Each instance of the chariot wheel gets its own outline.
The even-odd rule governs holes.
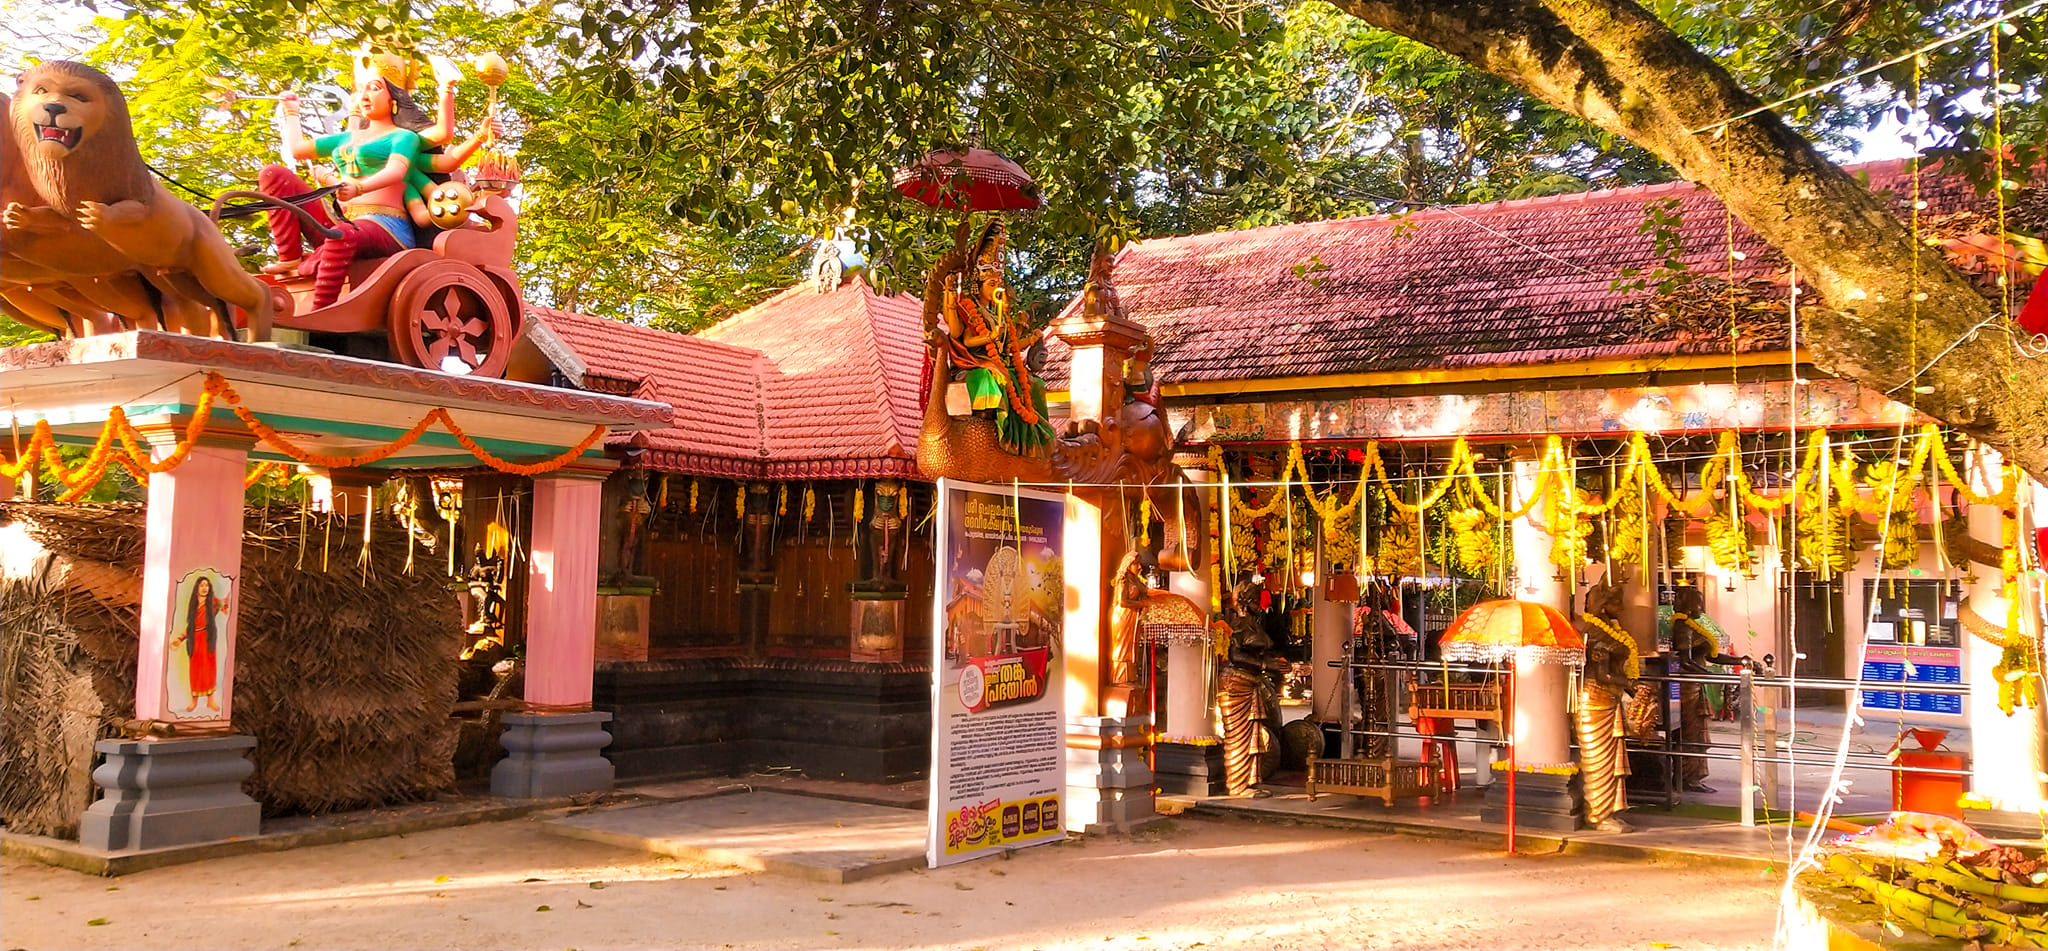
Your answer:
[[[509,305],[496,283],[475,267],[461,262],[443,259],[427,263],[408,273],[394,290],[390,311],[390,340],[393,354],[399,361],[412,366],[483,377],[501,377],[510,358],[516,332]]]

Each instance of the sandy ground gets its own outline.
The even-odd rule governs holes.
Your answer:
[[[1776,881],[1763,871],[1670,866],[1551,855],[1510,857],[1463,844],[1271,823],[1182,817],[1136,837],[1074,841],[933,871],[908,872],[836,887],[691,863],[543,835],[530,819],[186,865],[107,880],[8,858],[0,867],[0,944],[9,949],[284,948],[559,949],[696,948],[1192,949],[1269,948],[1750,948],[1770,945]]]

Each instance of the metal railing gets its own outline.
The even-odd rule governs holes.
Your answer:
[[[1762,755],[1754,698],[1757,688],[1848,692],[1845,706],[1853,713],[1860,692],[1968,695],[1972,690],[1967,684],[1759,676],[1754,670],[1744,669],[1736,673],[1680,672],[1644,672],[1636,679],[1660,683],[1734,686],[1740,748],[1733,752],[1715,750],[1710,730],[1706,742],[1687,744],[1707,749],[1677,749],[1669,691],[1659,691],[1665,740],[1663,747],[1649,747],[1633,741],[1631,749],[1666,758],[1665,786],[1669,798],[1675,799],[1676,784],[1669,764],[1676,759],[1687,758],[1739,763],[1740,821],[1745,827],[1756,824],[1755,805],[1759,794],[1765,791],[1758,783],[1758,766],[1819,766],[1826,761],[1777,756],[1774,742],[1772,755]],[[1428,673],[1449,676],[1499,677],[1511,671],[1461,664],[1404,661],[1359,661],[1350,658],[1351,644],[1346,645],[1346,658],[1326,662],[1331,668],[1399,673]],[[1351,727],[1350,689],[1340,693],[1341,756],[1352,757],[1351,737],[1380,737],[1429,741],[1455,740],[1496,747],[1506,746],[1505,726],[1501,737],[1455,737],[1394,729],[1378,730]],[[1851,752],[1847,768],[1927,775],[1971,776],[1970,770],[1901,765],[1888,754]],[[1390,682],[1395,689],[1428,690],[1429,684],[1408,685]]]

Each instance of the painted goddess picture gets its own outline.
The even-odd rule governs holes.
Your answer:
[[[231,610],[231,579],[217,570],[201,568],[187,574],[176,590],[166,666],[168,712],[173,719],[212,720],[226,719],[225,667]]]

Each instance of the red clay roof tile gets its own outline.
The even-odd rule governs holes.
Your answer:
[[[911,295],[879,296],[857,277],[827,295],[805,282],[696,335],[684,335],[540,307],[535,312],[587,365],[586,388],[643,393],[676,406],[675,424],[616,444],[645,446],[651,466],[667,470],[747,478],[787,479],[915,476],[914,447],[922,406],[917,391],[922,369],[921,304]]]
[[[1659,262],[1645,212],[1654,203],[1677,201],[1683,261],[1694,271],[1720,275],[1729,270],[1729,217],[1713,194],[1691,183],[1678,182],[1340,220],[1312,222],[1135,242],[1116,255],[1111,278],[1128,316],[1147,326],[1157,343],[1153,364],[1158,380],[1181,383],[1499,364],[1537,364],[1609,357],[1728,352],[1727,339],[1644,338],[1637,322],[1619,311],[1630,296],[1611,289],[1624,268],[1653,269]],[[1777,258],[1742,222],[1734,221],[1732,246],[1744,254],[1738,277],[1783,269]],[[1967,201],[1967,185],[1956,177],[1923,175],[1922,194],[1938,212]],[[1875,189],[1900,189],[1906,178],[1902,162],[1857,167]],[[1054,388],[1066,386],[1065,348],[1055,343],[1046,375]]]

